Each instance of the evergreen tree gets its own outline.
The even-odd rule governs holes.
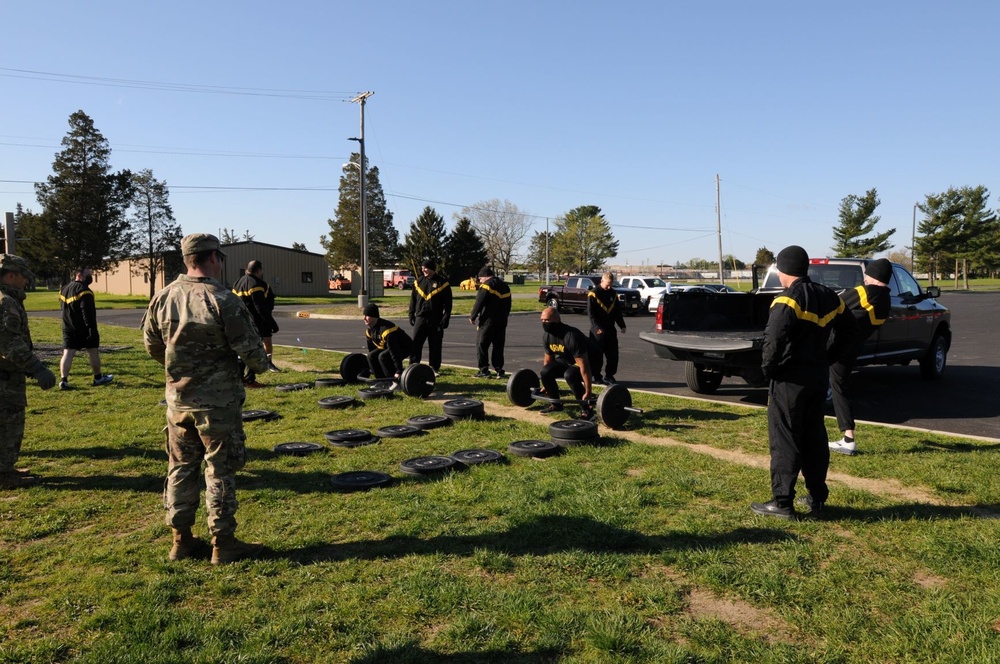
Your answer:
[[[551,259],[552,233],[541,231],[534,234],[529,245],[528,253],[526,263],[530,270],[535,271],[540,275],[542,282],[545,282],[545,274],[547,258],[551,268]]]
[[[765,247],[762,247],[757,250],[754,261],[755,265],[766,268],[775,263],[776,259],[774,253]]]
[[[472,276],[477,276],[479,269],[488,264],[488,255],[483,241],[473,227],[470,219],[466,217],[460,217],[455,226],[447,237],[444,246],[444,262],[451,283],[456,284]]]
[[[55,234],[53,225],[47,222],[42,216],[24,209],[19,202],[16,207],[14,220],[16,243],[16,253],[26,259],[29,263],[33,272],[41,279],[57,279],[61,278],[63,270],[61,266],[54,258],[59,250],[59,244]]]
[[[588,273],[599,269],[607,259],[617,255],[619,244],[614,238],[609,225],[598,206],[588,205],[573,209],[564,216],[556,219],[556,229],[550,249],[550,264],[553,257],[560,271]]]
[[[352,153],[349,164],[344,166],[339,186],[339,199],[334,219],[328,219],[331,234],[320,236],[320,243],[325,250],[328,264],[336,270],[347,267],[360,267],[362,254],[361,230],[359,153]],[[399,235],[393,224],[393,215],[387,208],[384,194],[379,179],[378,167],[367,168],[365,184],[368,256],[369,269],[377,267],[394,267],[400,257]]]
[[[69,117],[70,131],[62,140],[63,150],[57,154],[53,163],[53,172],[44,183],[35,183],[36,196],[42,209],[40,214],[55,240],[53,260],[60,268],[62,279],[68,281],[71,272],[83,266],[103,270],[135,252],[136,246],[129,221],[126,215],[131,196],[132,174],[128,171],[112,173],[109,161],[111,151],[105,138],[95,127],[93,121],[81,109]]]
[[[176,223],[169,200],[169,191],[165,182],[156,180],[150,169],[145,169],[133,176],[133,189],[131,222],[142,255],[134,274],[145,275],[148,281],[151,299],[156,293],[156,280],[159,274],[168,271],[176,274],[180,268],[180,245],[183,235],[180,225]]]
[[[918,204],[918,208],[924,215],[924,219],[917,225],[921,235],[915,241],[916,262],[930,273],[930,285],[934,284],[935,273],[949,260],[957,255],[964,238],[962,229],[965,205],[964,198],[960,190],[953,187],[940,194],[928,194],[924,203]]]
[[[861,197],[850,195],[842,199],[839,211],[839,225],[834,227],[833,232],[835,244],[832,248],[835,257],[848,257],[871,258],[874,254],[887,251],[892,245],[888,240],[895,232],[895,228],[868,238],[881,218],[873,213],[880,203],[876,189],[872,188]]]
[[[413,270],[415,274],[419,274],[419,268],[422,261],[429,258],[435,260],[440,270],[450,275],[450,270],[444,257],[444,248],[447,236],[443,217],[436,212],[432,207],[426,206],[418,218],[411,223],[409,231],[405,237],[402,250],[402,256],[403,264]]]
[[[984,186],[980,185],[975,187],[965,187],[961,189],[964,201],[964,235],[967,239],[964,247],[960,247],[959,256],[966,261],[966,269],[962,271],[968,288],[968,263],[972,264],[973,269],[987,269],[991,264],[995,264],[1000,247],[998,240],[1000,236],[1000,222],[995,211],[986,209],[990,191]]]

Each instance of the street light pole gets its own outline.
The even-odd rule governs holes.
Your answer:
[[[916,272],[915,259],[915,239],[916,219],[916,215],[918,204],[915,203],[913,207],[913,219],[911,239],[911,259],[910,272]]]
[[[360,137],[348,139],[358,141],[360,152],[359,166],[360,172],[360,202],[361,224],[361,239],[362,255],[361,260],[362,286],[358,299],[358,308],[364,308],[368,303],[369,282],[370,278],[368,264],[368,235],[366,211],[365,178],[366,172],[364,138],[364,112],[366,99],[375,93],[371,91],[360,94],[350,101],[360,104]]]

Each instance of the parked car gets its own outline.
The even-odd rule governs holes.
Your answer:
[[[563,285],[546,287],[542,286],[539,290],[538,301],[546,304],[561,311],[570,310],[575,310],[583,313],[587,311],[589,292],[599,285],[602,277],[593,275],[570,275]],[[613,289],[616,293],[624,314],[630,316],[638,314],[642,307],[639,291],[623,286],[616,281],[611,284]]]
[[[740,291],[724,284],[698,284],[696,285],[703,288],[707,288],[713,291],[723,293],[740,293],[743,291]]]
[[[351,290],[351,280],[339,274],[329,277],[328,282],[328,288],[331,290]]]
[[[662,278],[651,275],[629,275],[620,278],[620,282],[624,287],[631,288],[638,290],[642,301],[642,307],[654,314],[661,298],[667,290],[667,284]]]

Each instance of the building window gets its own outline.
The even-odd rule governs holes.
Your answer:
[[[313,272],[301,272],[302,278],[301,276],[302,283],[306,283],[309,284],[313,283]]]

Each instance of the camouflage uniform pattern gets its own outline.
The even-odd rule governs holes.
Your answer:
[[[214,279],[182,275],[153,297],[142,323],[144,344],[149,355],[164,365],[166,382],[168,471],[164,491],[167,524],[175,529],[193,526],[198,505],[200,464],[205,461],[206,503],[210,533],[214,536],[232,535],[236,528],[235,514],[237,509],[235,474],[245,463],[245,437],[242,424],[242,406],[245,396],[239,365],[240,358],[254,371],[267,371],[268,359],[249,313],[236,295]]]
[[[22,290],[0,283],[0,473],[12,471],[19,457],[24,433],[26,400],[26,375],[32,375],[41,368],[43,362],[34,354],[26,313],[22,304],[26,295]]]

